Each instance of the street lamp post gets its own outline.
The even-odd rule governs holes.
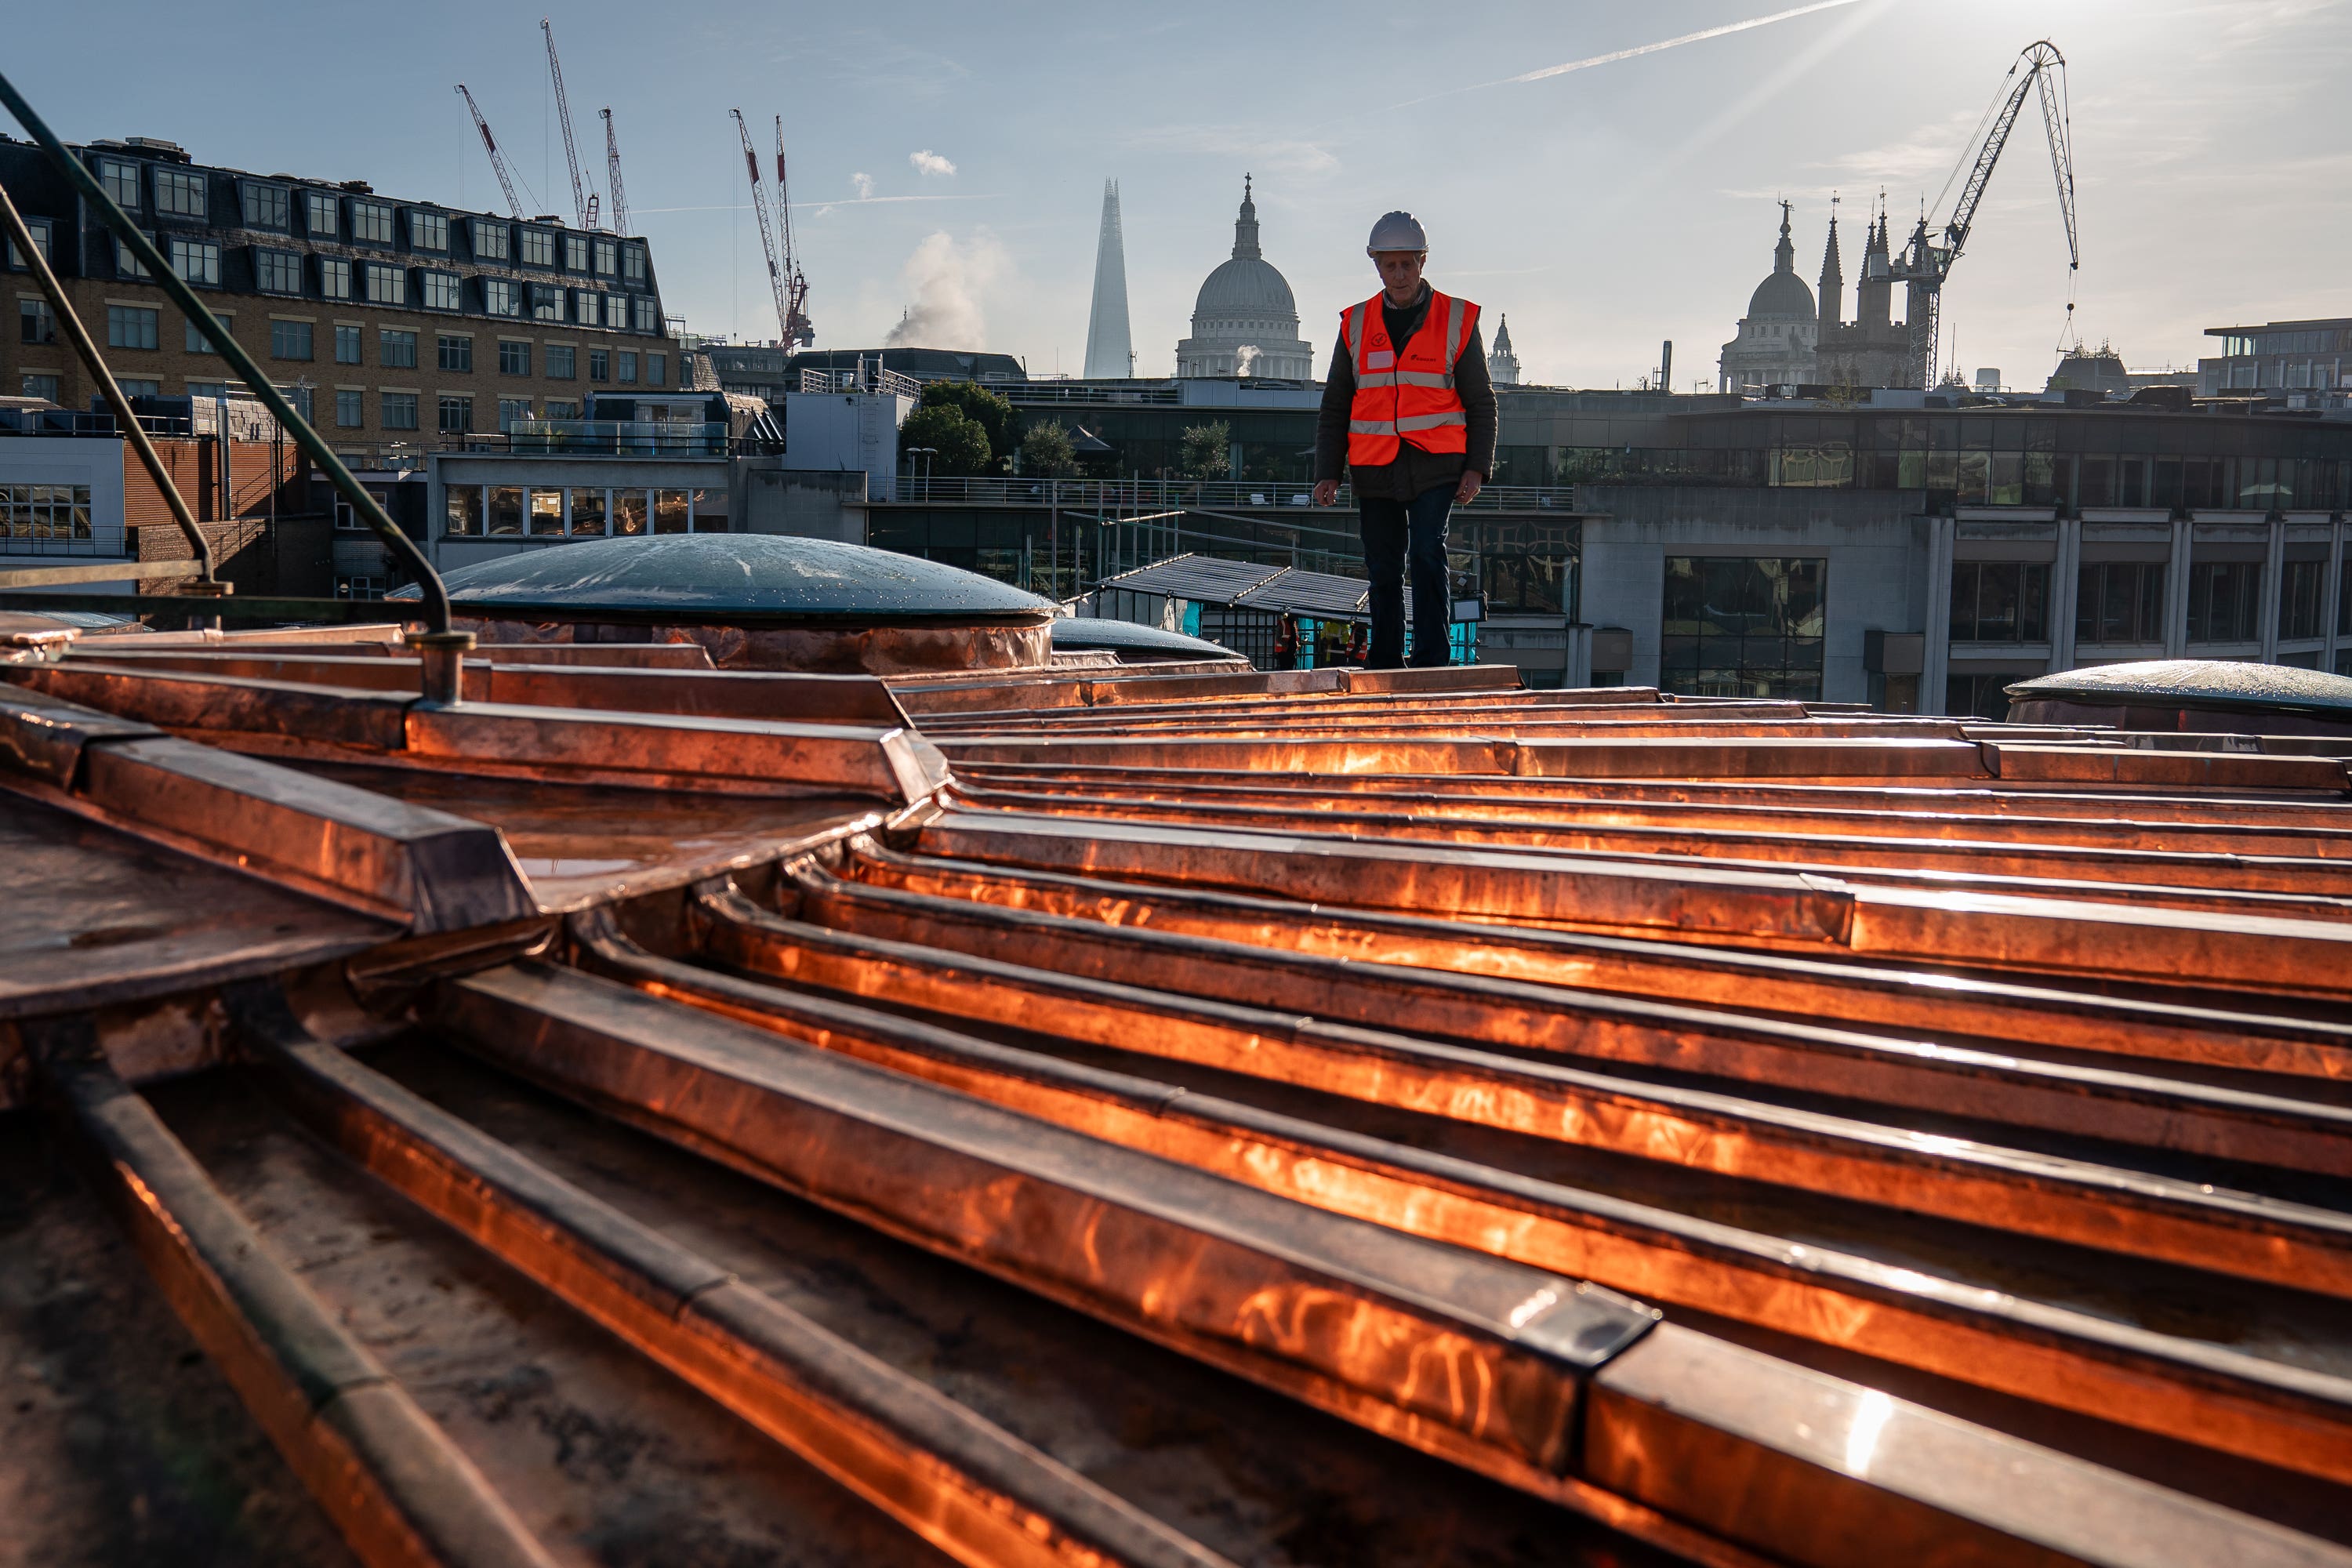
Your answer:
[[[938,449],[927,447],[917,447],[904,449],[909,460],[910,475],[913,465],[910,459],[919,456],[924,458],[922,478],[923,483],[922,500],[929,500],[929,484],[931,469],[931,459],[936,457]]]

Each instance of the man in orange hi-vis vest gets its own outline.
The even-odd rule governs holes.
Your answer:
[[[1344,312],[1318,417],[1314,500],[1318,507],[1335,504],[1343,467],[1359,504],[1370,591],[1370,668],[1394,668],[1405,664],[1404,590],[1410,576],[1414,631],[1411,662],[1417,667],[1447,663],[1452,602],[1446,573],[1446,539],[1451,506],[1473,500],[1491,473],[1496,441],[1496,402],[1478,328],[1479,306],[1437,291],[1422,279],[1427,246],[1422,226],[1410,213],[1390,212],[1374,226],[1367,249],[1381,278],[1382,290]]]

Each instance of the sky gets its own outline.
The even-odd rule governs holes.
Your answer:
[[[1229,254],[1244,174],[1254,174],[1265,255],[1288,279],[1318,361],[1328,357],[1339,311],[1376,289],[1363,239],[1378,214],[1411,209],[1430,234],[1432,281],[1507,317],[1528,382],[1632,387],[1674,340],[1675,387],[1712,386],[1717,355],[1771,261],[1780,196],[1793,203],[1798,273],[1814,280],[1834,194],[1851,286],[1866,211],[1883,188],[1899,231],[1941,192],[2021,47],[2046,36],[2066,57],[2081,245],[2074,330],[2137,368],[2193,365],[2210,326],[2352,313],[2344,277],[2352,132],[2336,100],[2352,58],[2352,5],[2344,0],[1677,0],[1475,5],[1052,4],[240,4],[233,11],[130,0],[107,7],[105,41],[79,7],[34,7],[13,19],[7,71],[63,137],[165,136],[205,163],[330,179],[363,178],[389,195],[497,211],[498,186],[454,83],[470,87],[524,186],[527,212],[572,209],[539,21],[552,18],[586,175],[604,186],[602,107],[613,107],[635,229],[649,237],[667,310],[695,331],[764,341],[777,331],[731,108],[741,108],[765,159],[782,115],[797,241],[820,347],[874,347],[912,310],[919,339],[1022,356],[1034,374],[1081,368],[1104,179],[1119,180],[1138,374],[1169,374],[1202,278]],[[1958,365],[2000,367],[2008,385],[2040,385],[2067,327],[2067,254],[2043,132],[2030,105],[1995,174],[1944,300]]]

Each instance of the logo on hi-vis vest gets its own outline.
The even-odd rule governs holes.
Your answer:
[[[1392,369],[1395,363],[1395,353],[1390,350],[1374,350],[1368,353],[1366,358],[1366,368],[1370,371],[1380,371]]]

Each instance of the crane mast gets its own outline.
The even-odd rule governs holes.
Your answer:
[[[519,219],[524,216],[503,156],[484,117],[465,84],[459,83],[455,90],[464,100],[487,151],[489,161],[498,178],[511,215]]]
[[[1915,386],[1932,388],[1937,378],[1941,288],[1963,249],[1987,185],[2029,92],[2038,89],[2069,251],[2068,328],[2072,326],[2074,280],[2079,263],[2070,122],[2064,101],[2064,58],[2045,39],[2028,46],[2010,69],[2015,84],[2007,89],[1979,144],[1951,216],[1942,226],[1939,245],[1930,234],[1924,212],[1891,276],[1908,284],[1908,377]]]
[[[625,235],[629,232],[628,208],[622,174],[622,169],[612,110],[609,106],[599,110],[604,125],[606,146],[606,169],[610,201],[608,216],[614,232]]]
[[[583,180],[558,54],[549,18],[541,18],[551,79],[556,119],[562,131],[574,199],[576,218],[583,229],[593,229],[597,219],[597,198],[587,191]]]
[[[773,230],[761,184],[757,156],[749,136],[748,126],[739,108],[730,110],[738,126],[773,297],[782,340],[790,347],[792,312],[783,275],[779,263]]]
[[[775,151],[777,199],[782,236],[782,270],[786,292],[787,309],[784,318],[783,342],[786,348],[814,344],[814,327],[806,313],[808,283],[799,266],[791,217],[786,157],[780,114],[775,118]]]

